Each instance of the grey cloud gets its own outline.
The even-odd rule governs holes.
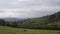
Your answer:
[[[17,1],[17,0],[0,0],[0,9],[6,9],[7,12],[5,12],[5,10],[4,11],[0,11],[0,15],[1,17],[8,17],[11,16],[11,17],[26,18],[28,17],[30,18],[30,17],[40,17],[41,16],[52,14],[56,12],[56,10],[60,10],[60,0],[26,0],[26,1],[24,0],[23,1]],[[14,11],[13,9],[18,8],[18,10],[16,9],[17,11]],[[10,10],[9,11],[7,11],[8,9],[11,9],[11,13]],[[14,8],[12,9],[12,8]],[[20,10],[18,11],[18,10]],[[3,14],[1,15],[1,14]],[[3,15],[4,15],[4,16]]]
[[[18,0],[17,2],[13,0],[2,0],[2,2],[0,2],[0,7],[2,8],[6,7],[4,8],[19,8],[28,7],[28,8],[32,6],[60,6],[60,0],[35,0],[23,1],[19,2]],[[16,2],[18,4],[11,4],[12,2]]]

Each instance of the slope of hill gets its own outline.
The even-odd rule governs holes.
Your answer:
[[[38,18],[27,19],[26,21],[32,22],[35,23],[39,23],[37,22],[41,23],[44,22],[45,23],[49,23],[56,22],[60,21],[60,11],[54,14],[42,17]]]
[[[24,26],[24,27],[31,28],[39,28],[46,29],[44,28],[49,29],[60,29],[59,25],[60,27],[60,11],[54,14],[42,17],[38,18],[34,18],[28,19],[27,20],[23,22]]]
[[[56,13],[48,16],[47,19],[48,22],[56,22],[60,21],[60,11]]]
[[[16,21],[12,23],[7,23],[7,26],[13,27],[24,28],[28,28],[41,29],[55,29],[56,31],[56,29],[60,30],[60,11],[54,14],[42,17],[36,18],[30,18],[23,21],[17,21],[16,23]]]

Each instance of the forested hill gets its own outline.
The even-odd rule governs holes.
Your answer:
[[[36,28],[49,29],[60,29],[59,26],[60,28],[60,11],[56,13],[54,13],[54,14],[42,17],[36,18],[27,19],[27,20],[23,22],[25,26],[27,26],[29,29],[31,27],[32,28]],[[28,26],[29,26],[30,27],[28,27]]]
[[[47,23],[59,22],[60,20],[60,11],[54,14],[42,17],[36,18],[27,19],[25,22],[37,23],[44,23],[42,24]]]
[[[16,21],[12,23],[7,23],[6,21],[2,20],[0,20],[0,26],[2,24],[3,25],[13,27],[24,28],[28,28],[41,29],[60,29],[60,11],[56,13],[51,15],[41,17],[37,18],[30,18],[23,21],[17,21],[16,23]]]
[[[47,22],[52,22],[50,23],[55,22],[59,22],[60,20],[60,11],[56,13],[45,17],[46,19],[47,17]]]

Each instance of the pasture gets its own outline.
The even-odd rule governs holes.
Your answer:
[[[19,28],[15,28],[4,26],[0,26],[0,34],[60,34],[60,30],[41,30],[33,29],[29,29]],[[24,31],[25,30],[27,31]]]

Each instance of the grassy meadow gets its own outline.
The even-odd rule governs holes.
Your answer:
[[[29,29],[19,28],[15,28],[4,26],[0,26],[0,34],[60,34],[60,30],[41,30],[33,29]],[[28,31],[23,31],[26,30]]]

